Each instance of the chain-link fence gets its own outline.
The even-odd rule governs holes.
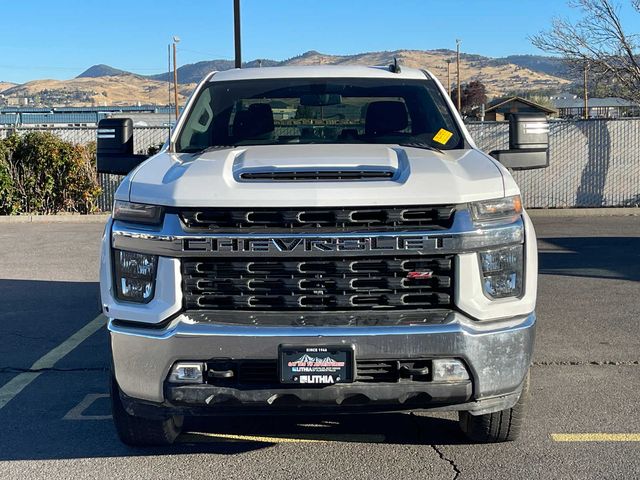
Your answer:
[[[550,166],[545,169],[514,172],[514,176],[522,191],[526,207],[533,208],[598,207],[603,206],[640,206],[640,119],[596,119],[580,121],[553,121],[550,126]],[[508,122],[485,122],[481,123],[471,123],[467,126],[478,147],[487,152],[508,148]],[[85,144],[96,140],[96,127],[43,128],[39,129],[19,127],[10,129],[0,127],[0,139],[13,132],[20,134],[35,131],[48,131],[72,143]],[[163,144],[168,135],[168,129],[164,127],[134,127],[135,152],[146,153],[148,148]],[[111,208],[114,193],[122,177],[111,175],[99,175],[103,192],[98,201],[99,208],[106,211]],[[294,134],[300,134],[298,126]]]
[[[550,125],[550,166],[544,169],[514,172],[514,178],[522,190],[525,205],[531,208],[552,208],[618,206],[640,206],[640,119],[595,119],[578,121],[553,121]],[[469,123],[468,128],[479,148],[485,151],[508,148],[508,122]]]

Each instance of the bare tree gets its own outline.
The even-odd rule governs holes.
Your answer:
[[[610,85],[617,95],[640,102],[640,66],[638,62],[638,35],[625,32],[621,23],[620,3],[610,0],[570,0],[569,5],[581,11],[582,17],[574,23],[557,17],[553,20],[551,29],[540,33],[531,38],[533,45],[547,52],[560,55],[577,70],[582,70],[586,63],[592,75]],[[634,10],[640,14],[640,0],[629,0]]]

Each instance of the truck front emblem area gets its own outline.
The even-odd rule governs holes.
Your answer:
[[[237,253],[266,253],[284,255],[294,253],[353,252],[387,252],[413,250],[434,250],[442,247],[446,239],[440,238],[431,238],[427,236],[387,236],[383,237],[303,238],[272,238],[264,239],[230,238],[209,238],[183,239],[183,252]]]

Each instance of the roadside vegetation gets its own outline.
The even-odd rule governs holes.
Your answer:
[[[0,215],[39,214],[53,214],[63,212],[80,213],[84,214],[96,211],[96,200],[100,191],[95,165],[95,143],[87,145],[77,145],[64,141],[50,133],[44,132],[34,132],[23,135],[14,134],[0,140]]]

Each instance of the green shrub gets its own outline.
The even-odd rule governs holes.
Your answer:
[[[95,166],[95,145],[74,145],[46,132],[33,132],[21,136],[12,135],[0,142],[0,214],[19,214],[26,213],[49,214],[63,212],[90,213],[96,209],[95,201],[100,192]]]

